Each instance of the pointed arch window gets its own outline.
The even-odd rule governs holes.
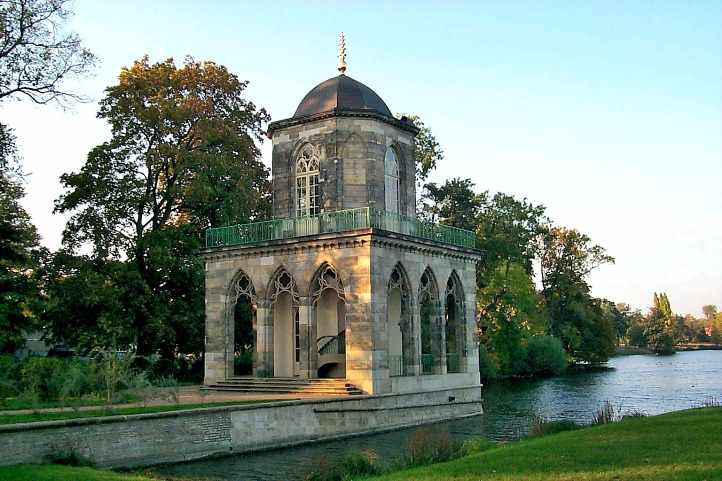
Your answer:
[[[385,179],[385,210],[394,213],[399,213],[400,209],[399,203],[399,169],[397,156],[393,148],[389,147],[386,152],[384,164],[385,172],[384,181]]]
[[[314,148],[310,144],[306,144],[301,150],[296,161],[296,217],[314,216],[320,214],[319,170],[319,158]]]

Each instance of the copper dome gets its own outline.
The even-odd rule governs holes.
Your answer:
[[[370,88],[346,75],[342,74],[327,80],[321,83],[308,92],[299,105],[293,117],[294,119],[329,112],[343,112],[376,113],[393,119],[393,115],[384,101]]]

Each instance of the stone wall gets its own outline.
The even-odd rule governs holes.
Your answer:
[[[374,396],[312,401],[292,401],[253,405],[202,409],[161,413],[43,422],[0,426],[0,444],[3,448],[0,464],[33,463],[46,463],[53,454],[72,451],[102,467],[133,467],[171,462],[178,462],[210,456],[228,455],[401,428],[482,413],[480,385],[466,388],[411,394]]]
[[[384,160],[387,147],[393,146],[399,157],[401,213],[415,218],[415,189],[414,138],[412,134],[376,119],[333,117],[285,128],[274,132],[272,143],[273,213],[276,218],[295,217],[295,161],[299,151],[305,143],[310,143],[319,154],[320,164],[320,186],[323,211],[329,211],[370,206],[383,210],[385,206],[384,179]]]

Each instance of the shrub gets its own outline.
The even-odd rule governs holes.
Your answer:
[[[640,410],[633,410],[625,413],[622,417],[622,419],[631,418],[637,418],[646,417],[647,415],[646,413]]]
[[[316,468],[304,476],[304,481],[344,481],[354,479],[360,476],[364,477],[377,475],[382,473],[382,469],[377,462],[377,456],[375,452],[368,450],[361,450],[363,451],[348,453],[333,464],[324,459],[320,460],[316,463]]]
[[[551,421],[541,416],[533,416],[529,436],[532,437],[537,437],[561,432],[575,430],[583,427],[571,420],[561,420]]]
[[[381,474],[381,469],[377,462],[378,458],[375,452],[368,450],[363,450],[359,452],[351,453],[346,455],[340,460],[339,465],[340,470],[348,477],[351,476],[369,476]]]
[[[620,411],[619,407],[615,407],[608,399],[593,413],[591,425],[599,425],[612,423],[618,421],[620,418]]]
[[[18,395],[20,391],[21,363],[17,361],[15,357],[11,355],[0,355],[0,401],[6,397]]]
[[[49,401],[58,400],[61,396],[64,377],[67,370],[68,361],[55,358],[47,358],[35,357],[29,359],[22,368],[22,383],[26,391],[35,394],[40,401]]]
[[[241,375],[252,374],[253,368],[253,351],[245,351],[238,354],[234,356],[234,375]]]
[[[408,443],[405,464],[410,467],[429,464],[446,461],[463,455],[462,443],[452,440],[449,431],[437,428],[423,428],[415,431],[412,435]]]
[[[481,345],[479,347],[479,363],[480,377],[482,382],[489,382],[498,379],[499,375],[499,368],[497,360],[487,351],[485,346]]]
[[[560,341],[556,337],[550,336],[533,336],[528,341],[526,350],[527,368],[529,374],[537,376],[553,376],[561,374],[566,368],[567,365],[566,354]]]

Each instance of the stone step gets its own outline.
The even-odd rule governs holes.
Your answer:
[[[306,384],[311,383],[315,384],[334,383],[345,383],[348,381],[343,378],[318,378],[304,379],[298,378],[276,377],[261,378],[259,377],[233,376],[225,379],[225,381],[245,381],[261,383],[286,382],[293,383]]]
[[[287,393],[310,394],[356,395],[364,393],[345,379],[309,379],[287,378],[264,378],[234,377],[200,388],[206,391],[241,392],[246,393]]]
[[[338,395],[363,395],[362,391],[353,388],[339,389],[300,388],[262,386],[254,387],[247,387],[223,385],[214,384],[200,388],[205,391],[231,392],[248,393],[302,394],[315,394]]]
[[[283,381],[279,380],[275,381],[261,382],[249,380],[242,380],[229,380],[219,381],[215,384],[239,385],[252,386],[295,386],[304,387],[308,386],[319,387],[347,387],[352,386],[352,384],[342,381],[331,383],[316,383],[294,382]]]

